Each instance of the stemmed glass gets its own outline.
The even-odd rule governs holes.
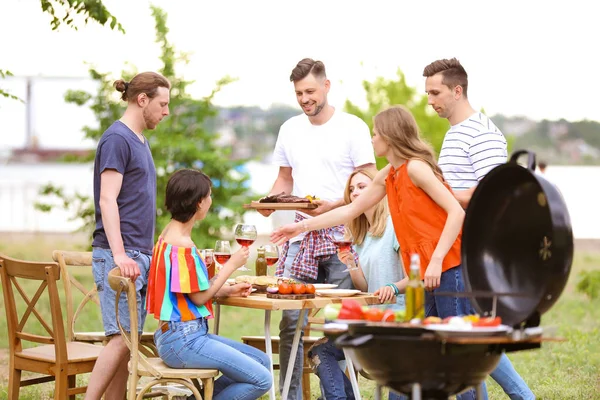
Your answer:
[[[222,266],[230,259],[231,255],[230,242],[225,240],[217,240],[215,244],[214,257],[217,263]]]
[[[334,230],[330,233],[330,237],[333,242],[337,247],[339,252],[346,251],[350,251],[354,240],[352,235],[350,231],[344,228],[344,231]],[[358,269],[358,266],[352,268],[348,267],[342,272],[347,272]]]
[[[279,247],[273,244],[269,244],[264,246],[265,251],[265,255],[266,261],[268,268],[271,267],[276,264],[279,259]],[[272,273],[267,274],[273,276],[276,274]]]
[[[235,239],[241,246],[246,247],[251,246],[253,242],[257,239],[257,231],[255,225],[243,224],[238,224],[235,229],[234,234]],[[249,269],[244,265],[237,269],[241,271],[249,271]]]

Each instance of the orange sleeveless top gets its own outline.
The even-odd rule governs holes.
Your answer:
[[[410,267],[410,255],[415,253],[419,254],[422,280],[441,235],[447,219],[447,212],[434,201],[426,192],[414,185],[408,174],[407,168],[408,161],[396,169],[392,166],[386,180],[386,190],[390,213],[401,251],[404,267],[408,275]],[[461,264],[461,232],[443,260],[442,267],[442,273]],[[444,181],[445,186],[451,191],[449,185]]]

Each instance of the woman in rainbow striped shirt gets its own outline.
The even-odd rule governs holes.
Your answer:
[[[266,393],[271,388],[272,378],[269,370],[270,360],[264,352],[230,339],[208,333],[208,319],[213,318],[212,298],[223,296],[248,296],[252,286],[245,283],[233,285],[224,285],[231,274],[246,262],[250,251],[244,246],[229,259],[214,277],[209,278],[205,263],[190,236],[195,222],[204,219],[212,203],[210,178],[199,170],[183,169],[175,172],[167,183],[165,204],[172,218],[163,231],[154,247],[148,284],[147,305],[148,312],[160,320],[160,325],[154,336],[159,355],[168,366],[175,368],[200,368],[219,369],[223,375],[215,381],[214,400],[246,399],[254,400]]]

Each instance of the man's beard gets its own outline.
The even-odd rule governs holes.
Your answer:
[[[151,118],[147,109],[144,109],[143,112],[143,116],[146,129],[150,129],[151,130],[155,129],[157,125]]]
[[[306,113],[306,115],[311,116],[317,116],[323,109],[325,105],[326,104],[320,104],[322,105],[315,104],[315,109],[313,113],[311,114]]]

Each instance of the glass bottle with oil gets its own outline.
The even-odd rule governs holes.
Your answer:
[[[257,250],[257,256],[255,264],[255,272],[256,276],[263,276],[267,275],[267,264],[266,259],[265,248],[261,246]]]
[[[425,298],[424,285],[420,277],[420,259],[418,254],[411,254],[411,260],[409,281],[405,290],[405,300],[406,308],[405,321],[408,322],[415,318],[423,320],[425,316]]]

